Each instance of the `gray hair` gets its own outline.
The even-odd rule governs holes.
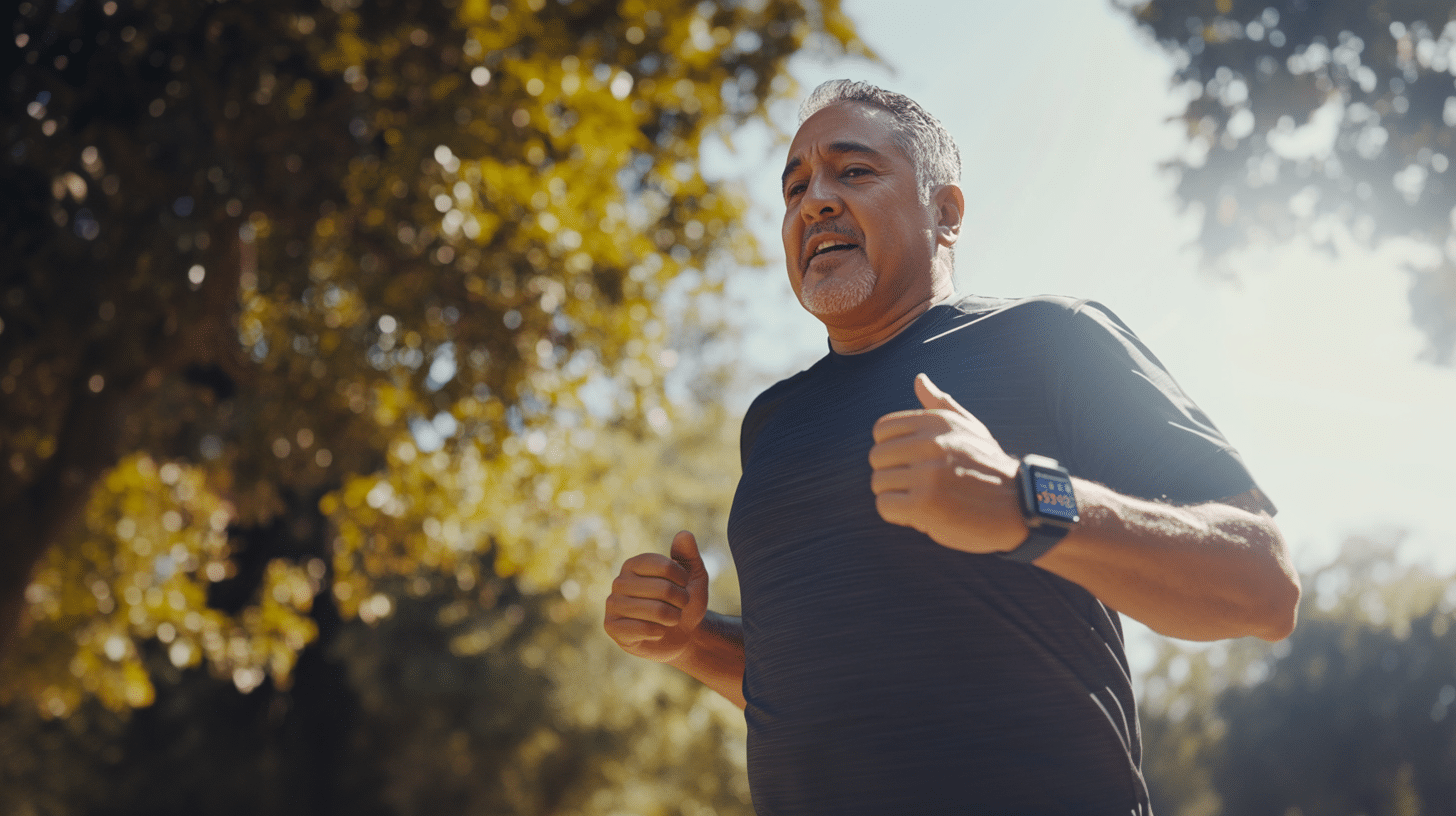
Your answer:
[[[909,97],[880,88],[868,82],[842,79],[824,82],[811,92],[801,105],[799,112],[799,124],[829,105],[847,101],[861,102],[887,111],[894,118],[893,139],[913,164],[921,202],[928,203],[935,189],[946,184],[959,184],[961,172],[960,154],[952,136],[943,125]]]

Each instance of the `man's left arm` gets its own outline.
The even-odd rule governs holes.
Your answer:
[[[1166,635],[1195,641],[1252,635],[1271,641],[1285,638],[1293,629],[1300,588],[1286,545],[1257,491],[1206,503],[1179,506],[1127,496],[1096,483],[1073,478],[1081,521],[1054,547],[1035,561],[1037,566],[1079,584],[1110,607]],[[1017,460],[1005,452],[980,421],[921,374],[914,385],[923,409],[890,413],[874,425],[875,445],[870,455],[878,511],[886,521],[918,529],[946,547],[988,555],[1016,548],[1028,535],[1017,497]]]
[[[1104,486],[1073,477],[1081,520],[1058,544],[1035,561],[1035,565],[1081,585],[1113,609],[1138,620],[1161,634],[1191,640],[1209,640],[1250,635],[1274,642],[1288,636],[1293,629],[1301,587],[1282,536],[1256,490],[1220,501],[1178,506],[1121,495]]]

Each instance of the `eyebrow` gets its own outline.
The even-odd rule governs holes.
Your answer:
[[[862,143],[847,141],[836,141],[829,145],[826,152],[834,154],[861,154],[878,157],[884,154]],[[789,160],[781,177],[781,188],[790,175],[802,165],[802,160],[796,157]]]

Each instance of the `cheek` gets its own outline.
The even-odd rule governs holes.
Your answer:
[[[781,236],[786,265],[791,281],[797,277],[794,273],[797,268],[796,263],[801,240],[801,233],[797,226],[797,219],[791,214],[787,215],[781,228]]]

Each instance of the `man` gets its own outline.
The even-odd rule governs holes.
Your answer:
[[[1098,304],[1052,297],[1012,301],[954,295],[951,262],[964,211],[958,151],[943,127],[911,100],[861,82],[824,84],[806,101],[785,168],[783,237],[791,288],[828,331],[830,352],[813,367],[764,391],[743,420],[743,471],[727,529],[742,588],[742,619],[706,613],[708,579],[691,533],[678,533],[668,555],[642,554],[626,561],[606,605],[606,630],[629,653],[677,666],[746,709],[751,792],[759,814],[1149,814],[1137,725],[1118,613],[1130,615],[1167,636],[1203,640],[1251,635],[1278,641],[1292,630],[1300,588],[1268,502],[1221,435],[1127,328]]]

